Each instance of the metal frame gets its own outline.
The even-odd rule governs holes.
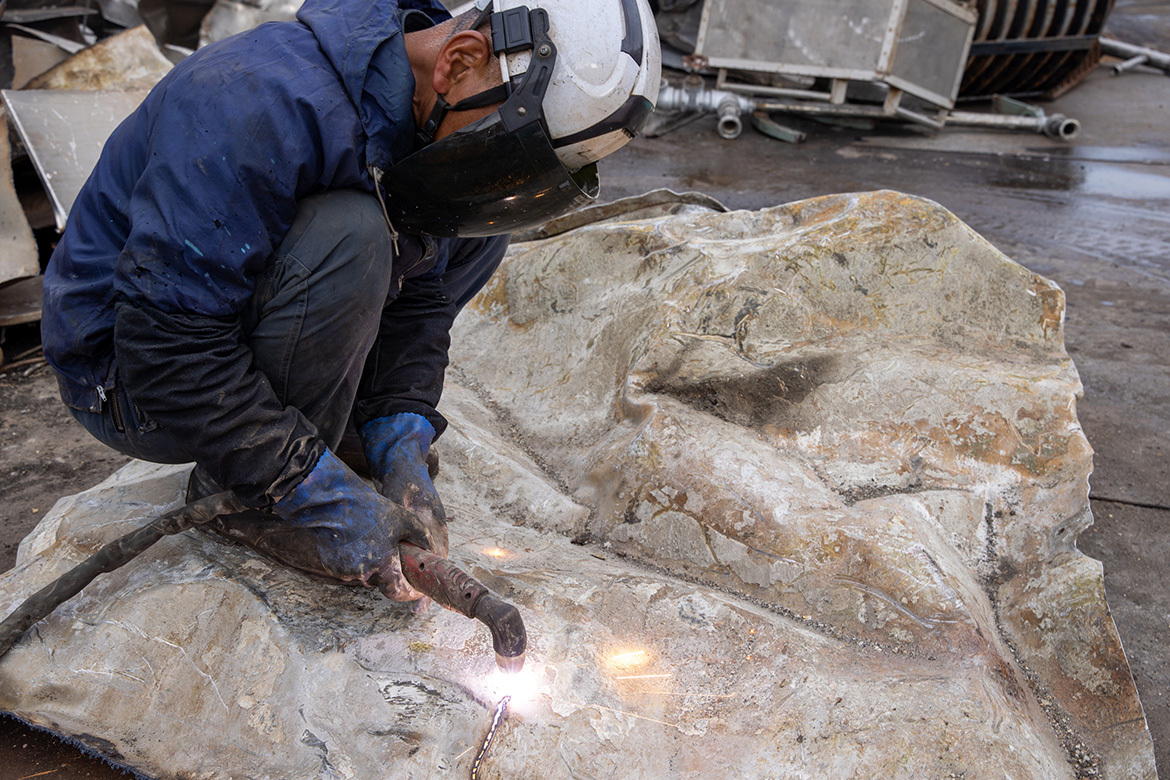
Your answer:
[[[706,53],[712,28],[713,2],[704,2],[695,54],[718,72],[719,88],[743,93],[812,100],[840,105],[846,101],[836,98],[850,81],[873,83],[888,86],[891,94],[897,93],[896,101],[900,101],[901,94],[909,94],[944,109],[954,108],[979,14],[973,9],[949,0],[892,0],[885,32],[874,68],[836,67],[719,56]],[[949,94],[942,94],[894,73],[898,52],[898,43],[907,14],[912,2],[933,7],[968,25],[962,50],[955,60],[955,69]],[[737,82],[728,77],[728,71],[747,71],[799,77],[826,78],[833,80],[832,93],[826,93],[814,90],[791,90]],[[903,115],[895,101],[888,115]]]

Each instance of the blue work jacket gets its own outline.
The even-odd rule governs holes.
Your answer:
[[[115,327],[119,309],[136,312],[139,334],[181,387],[185,361],[207,360],[210,340],[238,341],[237,321],[253,292],[255,277],[284,238],[304,197],[335,188],[375,189],[374,169],[384,170],[414,150],[413,79],[404,44],[404,16],[420,10],[436,22],[450,17],[436,0],[307,0],[294,22],[270,23],[204,48],[179,63],[114,132],[71,211],[65,231],[46,270],[42,336],[46,357],[58,374],[63,401],[73,408],[98,412],[116,382]],[[303,478],[323,449],[309,421],[266,400],[240,412],[232,424],[238,429],[269,431],[267,441],[250,441],[237,453],[229,431],[217,436],[192,420],[192,459],[211,466],[212,476],[258,503],[277,500]],[[206,402],[214,409],[217,397],[254,397],[262,387],[211,387]],[[227,384],[250,381],[241,358],[220,372]],[[416,410],[443,426],[433,409],[438,390]],[[441,276],[446,258],[440,256],[429,276]],[[171,402],[162,391],[152,402],[162,407]],[[182,387],[183,403],[192,404],[191,387]],[[193,352],[192,339],[204,342]]]

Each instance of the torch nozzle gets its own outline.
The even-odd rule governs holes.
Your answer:
[[[524,665],[526,646],[526,630],[519,611],[515,606],[506,602],[487,592],[476,605],[474,617],[487,625],[491,633],[497,664],[501,671],[509,674],[519,672]]]
[[[521,652],[518,656],[510,657],[503,656],[497,653],[495,656],[498,668],[505,674],[515,674],[521,671],[525,662],[525,653]]]
[[[444,607],[481,621],[490,629],[498,667],[505,673],[518,672],[524,664],[526,644],[526,630],[518,609],[494,595],[485,587],[449,560],[441,558],[412,544],[403,542],[399,547],[404,576],[414,588]]]

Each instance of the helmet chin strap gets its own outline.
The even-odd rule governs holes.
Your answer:
[[[443,95],[437,95],[435,104],[428,118],[416,134],[416,138],[421,146],[425,146],[433,142],[436,134],[447,113],[470,110],[491,106],[506,100],[511,93],[509,85],[503,83],[489,89],[466,98],[453,105],[448,102]]]

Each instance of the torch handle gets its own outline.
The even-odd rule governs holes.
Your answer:
[[[411,543],[399,543],[399,552],[404,576],[413,587],[444,607],[484,623],[491,631],[497,666],[507,674],[521,670],[525,660],[526,644],[526,629],[518,609],[490,593],[488,589],[450,561],[435,555]]]
[[[449,560],[433,554],[411,543],[405,542],[399,544],[399,549],[403,572],[409,583],[418,591],[424,594],[442,606],[474,619],[476,607],[483,596],[489,593],[488,589]]]

